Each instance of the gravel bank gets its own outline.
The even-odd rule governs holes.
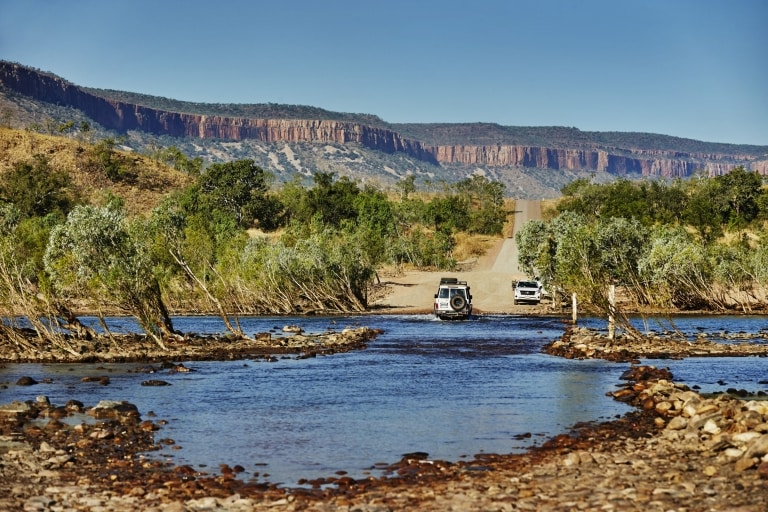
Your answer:
[[[721,511],[762,512],[768,509],[768,402],[724,396],[708,398],[670,380],[669,371],[635,365],[622,376],[627,382],[610,395],[635,406],[636,411],[609,423],[578,425],[570,435],[561,435],[519,455],[488,455],[456,463],[424,459],[424,454],[412,453],[387,469],[391,476],[355,481],[340,474],[306,484],[305,488],[285,489],[235,478],[241,468],[222,467],[219,475],[208,475],[187,466],[172,467],[145,456],[162,441],[162,426],[144,419],[130,403],[110,402],[87,406],[73,402],[57,406],[41,396],[35,403],[11,404],[0,408],[0,510],[167,511],[385,511],[408,510],[516,511],[520,510]],[[93,422],[62,421],[80,414],[97,419]]]

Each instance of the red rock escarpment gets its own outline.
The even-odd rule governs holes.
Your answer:
[[[388,153],[402,152],[414,158],[436,164],[457,164],[498,167],[521,167],[566,170],[583,170],[602,171],[615,174],[640,174],[648,176],[684,177],[702,169],[711,175],[721,175],[740,165],[762,174],[768,174],[768,159],[758,159],[750,155],[695,154],[677,151],[655,150],[618,149],[614,152],[604,149],[579,148],[575,149],[503,144],[467,145],[429,145],[403,137],[397,131],[350,122],[324,119],[263,119],[216,116],[164,111],[139,105],[112,100],[95,95],[60,78],[19,65],[2,61],[0,65],[0,84],[9,89],[42,101],[63,105],[78,109],[106,128],[120,131],[137,130],[162,135],[237,140],[254,139],[264,142],[357,143],[369,148]]]

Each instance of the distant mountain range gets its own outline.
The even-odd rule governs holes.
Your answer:
[[[541,198],[557,196],[561,187],[576,178],[589,176],[602,181],[618,176],[634,179],[645,177],[684,178],[698,172],[719,176],[739,166],[768,175],[768,146],[711,143],[656,134],[616,132],[587,132],[565,127],[510,127],[487,123],[457,124],[390,124],[374,115],[333,112],[310,106],[270,104],[215,104],[186,102],[128,92],[80,87],[52,74],[12,62],[0,61],[0,105],[9,124],[38,123],[51,118],[59,122],[87,120],[103,133],[121,135],[122,145],[141,152],[160,146],[177,146],[190,156],[199,156],[209,162],[251,158],[284,181],[298,173],[306,179],[318,171],[347,175],[365,183],[390,184],[412,173],[422,185],[436,187],[477,173],[505,184],[510,197]]]

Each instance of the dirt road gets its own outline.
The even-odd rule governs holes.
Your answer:
[[[525,277],[518,267],[518,258],[514,235],[528,220],[541,218],[541,203],[537,200],[517,200],[515,212],[513,232],[501,240],[468,270],[460,272],[407,272],[403,275],[387,278],[385,282],[391,291],[386,296],[373,303],[373,307],[397,312],[428,313],[432,312],[433,297],[440,277],[454,277],[467,281],[471,288],[475,313],[518,313],[533,312],[538,307],[526,305],[514,305],[512,282]]]

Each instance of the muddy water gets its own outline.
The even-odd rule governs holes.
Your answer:
[[[563,325],[559,319],[515,316],[486,316],[466,322],[440,322],[427,315],[318,318],[243,318],[243,328],[250,333],[281,329],[285,324],[298,324],[310,333],[361,325],[385,329],[367,350],[311,359],[279,358],[275,361],[187,362],[194,372],[172,374],[162,371],[153,374],[137,373],[138,364],[82,365],[10,365],[0,368],[0,382],[8,385],[0,391],[0,403],[45,396],[58,405],[73,397],[91,406],[104,399],[126,400],[136,404],[144,417],[169,421],[157,435],[177,442],[152,455],[217,474],[221,463],[244,466],[243,478],[294,485],[301,479],[332,476],[337,470],[356,478],[380,474],[374,465],[398,461],[405,452],[423,451],[433,458],[459,460],[480,453],[506,453],[519,451],[565,431],[577,422],[610,419],[625,412],[627,407],[604,396],[615,387],[627,365],[597,361],[564,360],[542,355],[542,345],[561,336]],[[659,366],[669,366],[688,383],[720,388],[726,385],[756,388],[766,376],[765,359],[694,362],[660,361]],[[222,332],[218,318],[176,318],[176,327],[183,331]],[[25,375],[51,382],[29,387],[15,386],[16,379]],[[687,328],[716,330],[727,320],[719,317],[717,326],[705,318]],[[81,381],[84,376],[110,376],[110,385]],[[140,382],[157,378],[171,384],[163,387],[143,387]],[[129,321],[120,319],[124,329],[133,329]],[[760,329],[758,318],[748,328]]]

